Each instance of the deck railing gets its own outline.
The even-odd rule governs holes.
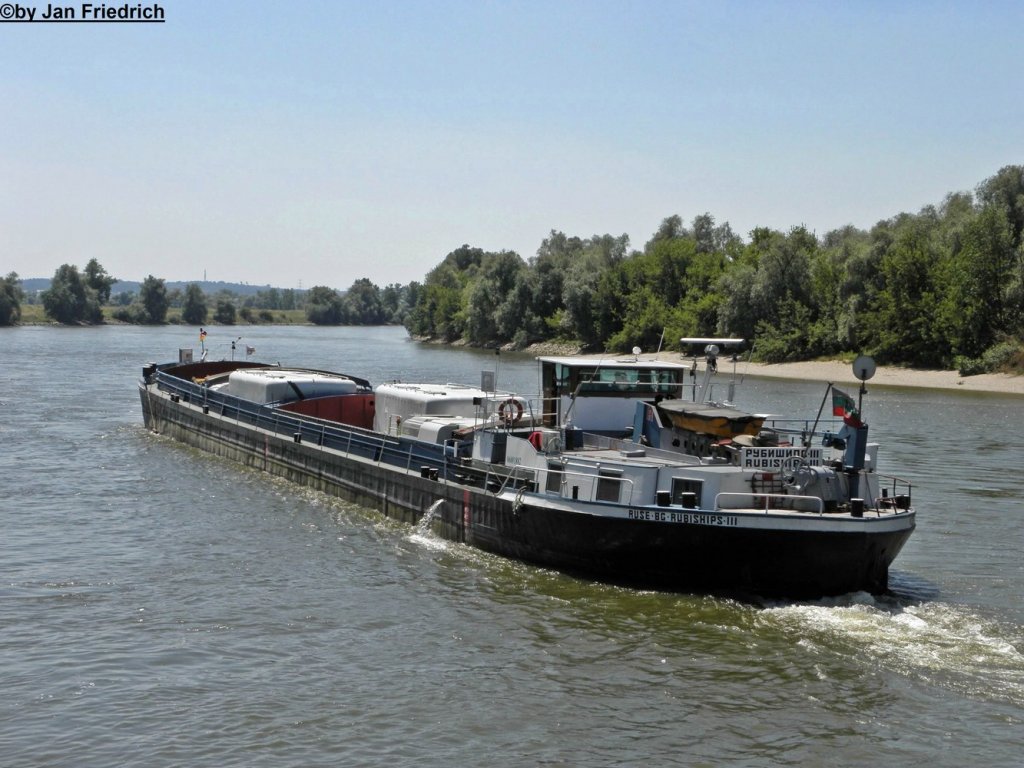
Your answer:
[[[820,515],[824,515],[824,502],[820,497],[769,493],[741,492],[723,492],[716,495],[714,507],[715,511],[747,509],[759,509],[767,513],[772,509],[779,509],[806,512]]]
[[[158,371],[157,384],[159,389],[178,399],[237,423],[243,423],[299,443],[309,443],[381,464],[398,467],[431,479],[448,480],[486,489],[496,493],[507,488],[516,489],[535,486],[535,474],[526,470],[501,467],[486,469],[470,465],[457,455],[456,441],[439,444],[429,443],[402,436],[384,435],[370,430],[305,415],[295,415],[279,409],[272,404],[256,404]]]

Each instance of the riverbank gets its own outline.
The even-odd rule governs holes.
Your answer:
[[[879,366],[870,384],[901,387],[943,389],[1011,394],[1024,396],[1024,376],[997,373],[962,376],[956,371],[910,369],[896,366]],[[842,361],[807,361],[803,362],[771,364],[741,362],[737,367],[738,374],[783,379],[818,381],[830,381],[838,384],[855,382],[850,364]],[[563,341],[539,343],[519,351],[530,356],[549,355],[575,355],[580,353],[579,344]],[[233,329],[274,325],[309,325],[303,312],[297,310],[287,312],[277,311],[285,322],[250,324],[242,323],[227,327]],[[660,356],[664,359],[682,359],[677,352],[665,352]],[[415,341],[423,343],[442,343],[432,340],[413,337]],[[23,321],[20,325],[54,325],[49,322],[32,323]],[[117,320],[110,320],[108,325],[122,325]],[[595,355],[595,359],[606,359],[610,354],[605,356]],[[457,342],[450,346],[466,346]],[[211,324],[211,328],[225,328]]]
[[[878,366],[875,376],[870,380],[869,385],[959,390],[975,392],[986,392],[1024,395],[1024,376],[996,373],[962,376],[957,371],[921,370],[890,366]],[[830,381],[837,384],[856,383],[851,364],[839,361],[809,361],[803,362],[774,364],[756,363],[740,363],[737,368],[738,374],[772,378],[823,381]]]

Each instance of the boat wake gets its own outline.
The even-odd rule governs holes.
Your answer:
[[[760,619],[799,636],[798,644],[814,653],[838,653],[872,661],[882,667],[925,684],[938,686],[970,698],[1024,707],[1024,628],[982,616],[970,606],[928,601],[910,601],[897,597],[875,597],[866,593],[856,593],[838,598],[807,603],[766,607]]]

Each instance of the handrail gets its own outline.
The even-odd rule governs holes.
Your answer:
[[[902,478],[892,475],[875,473],[876,477],[891,481],[891,485],[883,487],[879,481],[878,485],[882,495],[873,500],[875,510],[879,510],[883,507],[890,507],[894,509],[901,508],[899,498],[905,496],[907,509],[912,508],[912,490],[913,486],[911,482]],[[901,489],[906,493],[900,493]]]
[[[911,481],[892,475],[880,473],[874,473],[876,477],[883,478],[887,480],[891,480],[894,491],[899,486],[904,486],[909,494],[913,486]]]
[[[335,448],[379,461],[384,457],[393,457],[396,452],[404,458],[408,450],[412,450],[415,458],[415,443],[406,439],[390,437],[359,427],[332,422],[311,416],[301,417],[284,412],[270,404],[255,404],[228,394],[216,392],[158,371],[158,387],[162,390],[179,396],[189,402],[202,398],[203,404],[219,406],[223,416],[278,434],[298,434],[318,438],[318,445],[329,448]],[[438,460],[437,465],[440,469],[445,462]],[[424,461],[435,457],[421,456]]]
[[[217,408],[223,417],[241,423],[246,423],[280,436],[297,436],[313,441],[320,447],[337,450],[375,462],[414,471],[417,466],[438,470],[439,479],[461,482],[472,475],[486,488],[492,475],[501,482],[499,490],[534,481],[515,472],[497,472],[460,464],[448,458],[453,445],[426,443],[409,437],[382,435],[371,430],[304,415],[295,415],[281,411],[272,405],[257,404],[158,372],[158,389],[177,395],[187,402],[194,402]]]
[[[762,505],[753,503],[758,499],[763,499],[765,514],[769,512],[769,500],[792,502],[801,501],[809,501],[817,510],[800,510],[794,505],[787,507],[795,511],[806,511],[810,513],[816,513],[820,516],[824,514],[824,502],[820,497],[812,496],[766,493],[744,492],[721,492],[715,496],[714,511],[733,509],[756,508],[760,509]],[[723,498],[750,500],[750,504],[743,506],[723,506],[721,502]],[[785,505],[774,508],[786,509]]]

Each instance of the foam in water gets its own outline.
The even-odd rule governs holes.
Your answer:
[[[1006,625],[981,616],[967,606],[935,602],[908,603],[857,593],[834,599],[766,608],[762,615],[764,619],[799,634],[803,647],[854,656],[867,656],[880,665],[907,677],[928,682],[973,698],[1024,705],[1024,628]]]

